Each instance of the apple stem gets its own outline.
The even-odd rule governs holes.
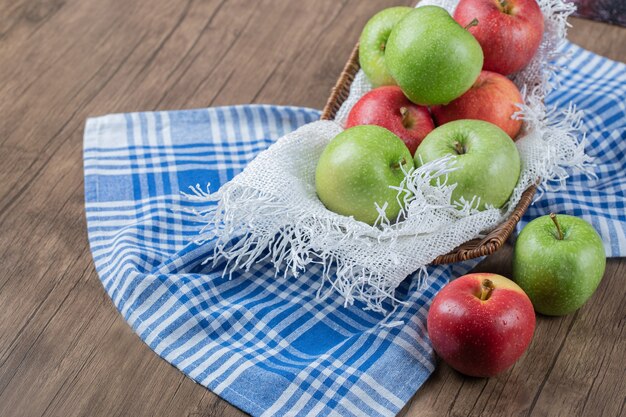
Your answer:
[[[488,279],[483,279],[483,280],[481,284],[481,289],[480,298],[483,302],[484,301],[489,299],[495,287],[492,281]]]
[[[466,30],[470,28],[478,25],[479,23],[479,22],[477,18],[475,18],[463,28],[466,29]]]
[[[406,164],[407,160],[403,157],[400,161],[396,162],[394,162],[391,166],[392,169],[398,169],[402,166]]]
[[[558,221],[555,213],[551,213],[550,216],[555,225],[557,230],[558,236],[557,235],[558,240],[562,240],[564,239],[564,235]]]
[[[400,111],[402,118],[401,122],[404,127],[406,128],[410,127],[409,113],[408,108],[403,106],[403,107],[400,108]]]
[[[460,142],[456,141],[454,144],[456,152],[460,155],[465,154],[465,150],[463,146]]]

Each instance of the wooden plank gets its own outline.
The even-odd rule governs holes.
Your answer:
[[[553,318],[539,315],[534,337],[528,351],[510,370],[494,378],[486,379],[464,377],[440,361],[435,372],[400,415],[409,417],[418,416],[585,416],[597,415],[618,416],[626,391],[622,376],[626,360],[624,341],[625,293],[620,279],[626,267],[626,259],[609,259],[605,276],[596,293],[587,304],[576,313],[560,318]],[[512,246],[508,245],[479,265],[475,271],[495,272],[511,277]]]
[[[123,0],[21,0],[12,2],[0,1],[0,95],[0,237],[0,368],[0,416],[163,415],[239,416],[243,413],[184,376],[149,350],[122,320],[103,291],[93,269],[86,239],[82,186],[82,126],[87,116],[114,112],[260,102],[321,107],[367,19],[379,9],[391,5],[389,1],[325,0],[306,2],[224,0],[131,2]],[[481,381],[465,380],[443,365],[404,411],[405,415],[498,414],[496,408],[542,415],[555,412],[554,403],[567,413],[619,412],[623,402],[623,306],[624,291],[617,283],[625,268],[619,261],[611,261],[605,280],[594,300],[602,300],[603,308],[592,302],[576,316],[541,323],[533,345],[521,364],[503,378]],[[584,22],[572,31],[572,38],[614,58],[624,59],[623,32],[602,24]],[[490,258],[489,269],[507,268],[506,253]]]

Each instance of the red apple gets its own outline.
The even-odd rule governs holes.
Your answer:
[[[363,96],[353,107],[348,117],[346,128],[361,125],[376,125],[386,128],[403,140],[413,156],[423,138],[435,128],[434,123],[427,108],[413,103],[407,98],[398,86],[384,86],[372,90]]]
[[[522,121],[510,118],[514,113],[520,110],[516,105],[523,102],[520,92],[513,82],[506,77],[497,73],[488,71],[482,71],[473,86],[461,96],[447,105],[435,106],[431,107],[431,111],[437,125],[441,125],[455,120],[466,119],[477,119],[493,123],[502,129],[514,140],[522,125]]]
[[[438,355],[453,368],[464,374],[479,377],[487,377],[494,376],[512,366],[526,350],[532,338],[535,326],[535,314],[530,300],[521,288],[511,280],[497,274],[475,273],[463,276],[446,285],[435,297],[428,313],[427,328],[433,346]]]
[[[453,16],[460,25],[468,28],[481,45],[484,55],[484,62],[483,69],[506,75],[519,71],[527,65],[535,54],[541,42],[544,29],[544,18],[540,8],[535,0],[460,0]],[[477,24],[472,26],[473,19],[477,19]]]

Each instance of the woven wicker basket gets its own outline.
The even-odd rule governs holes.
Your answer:
[[[476,239],[466,242],[447,254],[437,257],[431,264],[444,264],[453,263],[491,254],[497,251],[505,242],[509,237],[517,224],[531,203],[536,190],[536,186],[530,186],[523,194],[520,201],[508,219],[497,227],[482,239]],[[332,120],[343,103],[347,98],[349,94],[352,81],[360,68],[358,56],[358,44],[354,49],[337,82],[333,89],[321,116],[321,120]]]

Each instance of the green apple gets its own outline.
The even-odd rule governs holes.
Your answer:
[[[322,153],[316,168],[316,190],[320,199],[328,209],[342,215],[352,216],[357,220],[373,225],[378,218],[377,203],[381,208],[387,203],[385,214],[390,221],[395,221],[402,209],[397,198],[398,192],[389,186],[399,186],[405,176],[405,172],[414,167],[413,160],[410,152],[402,140],[385,128],[373,125],[362,125],[347,129],[331,140]]]
[[[532,221],[522,230],[515,245],[513,265],[513,276],[518,285],[527,293],[536,311],[543,314],[557,316],[568,314],[580,308],[594,293],[604,274],[606,259],[602,240],[593,227],[584,220],[573,216],[552,214],[548,216],[542,216]]]
[[[483,53],[480,45],[470,32],[458,24],[445,9],[437,6],[423,6],[415,9],[405,16],[393,29],[387,43],[385,55],[385,61],[391,75],[410,100],[420,105],[431,105],[446,104],[462,95],[474,84],[483,66]]]
[[[359,58],[361,67],[374,87],[386,85],[395,85],[395,82],[388,71],[385,62],[385,51],[388,38],[394,26],[414,8],[409,7],[390,7],[379,12],[368,21],[363,30],[359,42]]]
[[[480,198],[478,208],[482,210],[489,206],[500,208],[507,202],[519,178],[521,167],[519,153],[513,141],[502,129],[491,123],[478,120],[457,120],[440,126],[427,135],[416,151],[415,162],[418,166],[449,155],[453,155],[455,160],[454,165],[455,170],[448,174],[448,184],[457,184],[452,194],[452,201],[458,201],[461,197],[470,202],[475,196]]]

